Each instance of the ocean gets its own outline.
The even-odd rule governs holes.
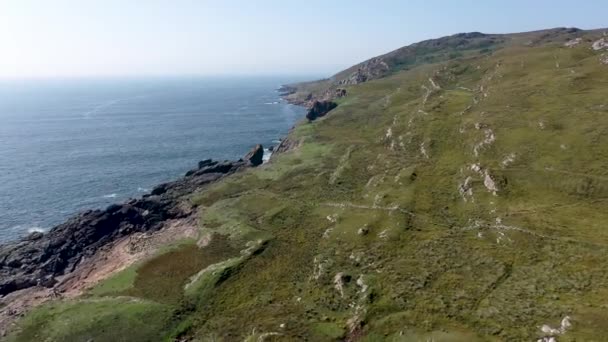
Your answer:
[[[241,158],[258,142],[267,147],[274,145],[304,114],[304,108],[289,105],[280,99],[276,90],[282,84],[301,80],[296,78],[260,77],[256,78],[218,77],[214,78],[177,78],[15,81],[0,81],[0,243],[16,239],[34,231],[46,231],[82,210],[100,208],[144,194],[157,184],[175,179],[196,166],[199,160],[210,158],[220,160]]]

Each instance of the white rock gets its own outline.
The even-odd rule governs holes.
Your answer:
[[[552,335],[556,334],[560,334],[560,330],[558,329],[551,328],[550,326],[545,324],[541,327],[541,331],[546,334]]]
[[[484,186],[491,192],[495,195],[497,194],[495,193],[499,190],[496,185],[494,181],[489,174],[487,170],[485,171],[484,182]]]
[[[359,229],[357,233],[359,235],[366,235],[369,231],[369,227],[367,224],[362,227],[360,228]]]
[[[336,290],[338,290],[342,298],[344,296],[343,289],[343,275],[344,275],[341,271],[334,276],[334,286]]]
[[[429,156],[425,146],[425,144],[423,141],[420,145],[420,150],[421,154],[425,157],[423,158],[429,159]]]
[[[561,327],[562,333],[565,333],[567,329],[569,329],[572,325],[570,321],[570,317],[569,316],[565,316],[562,320],[561,323]]]
[[[390,139],[392,136],[392,129],[393,128],[389,127],[386,132],[385,137],[386,139]]]
[[[598,51],[604,49],[608,49],[608,38],[604,37],[594,42],[592,45],[593,50]]]
[[[384,229],[386,230],[384,230],[378,234],[378,237],[382,239],[384,239],[388,238],[388,230]]]
[[[360,288],[361,286],[361,293],[365,293],[367,291],[368,287],[368,285],[364,283],[363,275],[360,275],[356,282],[356,283]]]
[[[515,161],[516,156],[515,153],[512,153],[505,157],[501,163],[503,167],[506,167]]]
[[[564,45],[565,47],[569,47],[571,48],[581,43],[582,42],[582,38],[578,38],[571,40],[565,43]]]

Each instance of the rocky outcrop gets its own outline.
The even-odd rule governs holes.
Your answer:
[[[334,94],[335,98],[339,98],[344,97],[348,94],[347,93],[346,89],[341,88],[337,88],[334,92]]]
[[[288,137],[282,140],[281,140],[280,144],[275,148],[273,153],[271,157],[271,160],[275,157],[282,153],[286,152],[295,148],[300,144],[300,140],[294,139]]]
[[[139,199],[133,199],[121,204],[112,205],[103,210],[90,210],[77,215],[52,229],[46,234],[34,233],[19,241],[0,246],[0,296],[37,285],[51,287],[57,282],[56,278],[72,272],[84,258],[90,257],[103,247],[120,238],[136,232],[145,232],[159,230],[165,221],[187,216],[192,212],[192,207],[182,198],[195,192],[201,187],[246,167],[259,165],[260,155],[261,145],[257,145],[248,155],[246,160],[217,162],[209,159],[199,162],[198,168],[190,171],[181,179],[157,186],[148,194]]]
[[[245,156],[245,160],[249,162],[252,166],[257,166],[262,164],[263,162],[264,150],[262,145],[258,144]]]
[[[373,58],[361,64],[355,71],[350,74],[345,78],[338,81],[338,84],[343,85],[355,85],[361,83],[384,76],[390,71],[389,65],[385,62],[383,58],[377,57],[378,58]]]
[[[310,109],[306,115],[306,118],[311,121],[312,121],[327,114],[328,112],[337,107],[336,103],[332,101],[315,101]]]

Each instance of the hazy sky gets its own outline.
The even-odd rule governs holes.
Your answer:
[[[608,27],[608,0],[519,0],[515,1],[431,0],[401,1],[379,0],[312,0],[302,1],[280,0],[165,0],[0,0],[0,78],[213,74],[304,74],[327,75],[368,58],[420,40],[466,31],[497,33],[524,31],[562,26],[589,28]]]

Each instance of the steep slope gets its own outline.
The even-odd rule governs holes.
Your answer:
[[[80,299],[60,300],[40,307],[21,320],[9,340],[125,340],[262,341],[266,340],[355,341],[398,341],[599,340],[608,334],[608,301],[608,209],[608,39],[599,31],[554,30],[496,37],[500,48],[463,54],[395,68],[354,85],[340,77],[295,88],[296,93],[319,87],[313,98],[326,92],[328,81],[346,88],[347,96],[336,99],[339,106],[313,122],[300,124],[290,133],[291,149],[276,156],[272,163],[232,175],[190,197],[199,210],[199,235],[99,283]],[[485,35],[461,35],[465,46],[483,50]],[[429,53],[450,55],[442,49]]]

